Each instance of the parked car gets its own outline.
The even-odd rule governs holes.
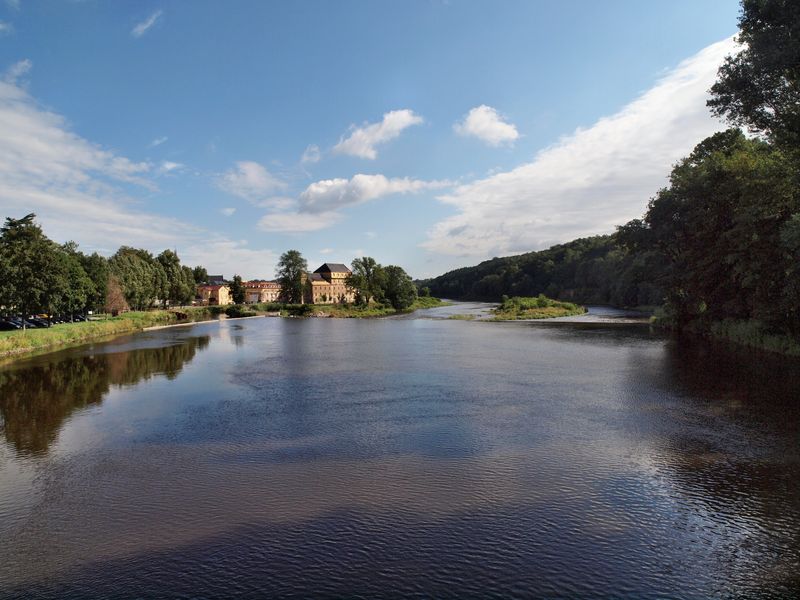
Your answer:
[[[17,330],[21,328],[21,326],[11,321],[5,319],[1,319],[0,322],[0,331],[12,331]]]

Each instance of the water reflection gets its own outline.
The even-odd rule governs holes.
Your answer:
[[[157,374],[172,380],[180,373],[184,365],[192,360],[198,351],[208,347],[210,336],[190,337],[183,343],[162,347],[141,349],[108,354],[86,355],[20,368],[0,371],[0,433],[19,455],[34,455],[45,453],[57,437],[60,429],[74,412],[100,403],[112,385],[119,386],[134,385]]]
[[[105,407],[67,425],[58,452],[38,464],[35,485],[15,475],[31,465],[9,459],[8,487],[22,490],[4,512],[0,484],[0,585],[9,597],[204,596],[452,597],[531,596],[694,597],[788,595],[800,589],[800,472],[796,383],[799,363],[721,352],[710,346],[669,343],[643,327],[602,324],[546,326],[435,320],[380,321],[255,319],[193,330],[213,332],[211,338],[188,340],[185,358],[170,357],[175,339],[161,332],[141,343],[171,345],[146,351],[161,373],[192,359],[190,349],[210,346],[192,368],[173,380],[137,387],[136,366],[120,353],[91,359],[108,383],[132,383],[106,400]],[[50,377],[50,366],[20,369],[32,379]],[[64,382],[49,388],[53,398],[74,394]],[[62,454],[63,440],[71,435],[79,451]],[[104,394],[84,391],[83,405]],[[81,366],[88,358],[76,356],[63,362]],[[129,423],[134,434],[118,435]]]

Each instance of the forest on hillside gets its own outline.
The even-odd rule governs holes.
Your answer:
[[[668,184],[651,198],[644,216],[619,227],[613,234],[580,239],[540,251],[486,261],[476,266],[455,270],[423,283],[438,297],[497,301],[504,295],[545,295],[583,303],[605,303],[623,307],[660,305],[664,312],[663,322],[679,329],[721,333],[729,337],[800,336],[800,3],[788,0],[743,0],[738,40],[744,45],[739,53],[728,57],[720,68],[707,105],[713,114],[726,120],[732,127],[699,142],[690,155],[673,167]]]

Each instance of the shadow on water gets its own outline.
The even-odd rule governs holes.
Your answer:
[[[21,455],[34,455],[46,453],[61,429],[73,413],[101,403],[111,386],[130,386],[157,374],[173,380],[197,352],[207,347],[210,340],[209,336],[187,338],[183,343],[163,347],[138,349],[115,353],[98,353],[36,364],[22,368],[0,371],[0,435]]]

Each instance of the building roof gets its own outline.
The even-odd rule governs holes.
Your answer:
[[[325,263],[313,272],[315,273],[351,273],[351,271],[346,265],[339,263]]]

